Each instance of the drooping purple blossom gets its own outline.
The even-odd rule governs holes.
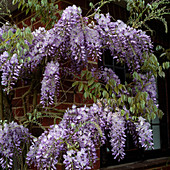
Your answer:
[[[121,114],[118,110],[118,112],[113,112],[115,113],[111,112],[109,114],[111,115],[108,115],[108,119],[111,119],[107,121],[110,122],[111,122],[111,127],[109,128],[110,130],[109,137],[111,138],[110,142],[112,147],[112,151],[111,149],[113,156],[114,154],[114,159],[118,158],[118,160],[120,160],[124,158],[125,154],[125,149],[124,151],[126,138],[125,131],[125,118],[120,115]]]
[[[59,88],[59,79],[60,81],[59,72],[59,64],[56,60],[55,64],[52,60],[50,63],[48,63],[45,69],[45,71],[43,75],[43,79],[41,83],[42,83],[41,92],[41,97],[40,102],[43,106],[48,105],[46,106],[51,105],[54,103],[54,96],[58,94],[55,93],[57,88]]]
[[[146,121],[143,117],[140,116],[138,119],[138,122],[135,123],[137,134],[138,132],[138,137],[139,143],[142,145],[140,146],[146,149],[153,148],[153,136],[151,127],[150,123]]]
[[[126,25],[126,24],[119,20],[115,22],[111,22],[109,13],[105,16],[102,14],[96,14],[94,18],[95,18],[98,24],[98,31],[99,31],[101,36],[100,36],[102,43],[102,45],[106,47],[106,49],[110,49],[111,52],[117,60],[118,62],[122,62],[126,63],[130,72],[139,71],[145,60],[149,55],[153,47],[152,43],[151,42],[151,38],[144,32],[140,30],[137,30],[131,27]]]
[[[0,58],[0,67],[1,67],[0,71],[2,71],[1,82],[1,84],[5,87],[4,90],[7,91],[8,94],[9,92],[14,84],[15,84],[18,79],[23,64],[19,62],[17,54],[13,54],[12,56],[9,56],[8,52],[4,51]]]
[[[14,122],[10,122],[12,123],[5,123],[2,125],[0,125],[0,153],[1,157],[0,159],[0,163],[3,169],[12,169],[13,161],[14,158],[17,158],[18,161],[22,155],[22,151],[23,147],[24,144],[28,144],[30,143],[32,139],[31,135],[28,130],[28,129]]]
[[[50,130],[44,132],[30,148],[30,150],[27,155],[27,162],[32,163],[40,169],[50,168],[52,169],[56,169],[56,165],[58,161],[60,154],[63,153],[64,162],[66,166],[66,169],[70,169],[70,167],[74,167],[71,169],[88,169],[95,163],[97,158],[96,151],[96,146],[98,145],[100,137],[103,142],[105,138],[104,135],[104,129],[100,127],[99,123],[100,121],[102,125],[102,115],[101,118],[97,114],[102,113],[102,109],[95,104],[89,108],[85,106],[80,108],[77,108],[73,105],[72,109],[68,109],[59,125],[51,126]],[[83,164],[80,162],[83,161]]]

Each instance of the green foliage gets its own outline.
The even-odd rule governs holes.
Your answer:
[[[27,44],[25,40],[26,40],[31,44],[32,44],[33,36],[30,28],[28,27],[27,27],[24,29],[17,28],[15,25],[16,31],[14,34],[12,31],[9,24],[9,27],[8,32],[4,32],[2,36],[3,39],[5,39],[4,41],[0,41],[0,49],[4,49],[5,48],[9,53],[11,56],[14,52],[15,53],[18,55],[19,60],[21,63],[26,62],[19,58],[24,54],[29,50],[29,46]]]
[[[132,115],[133,115],[133,119],[135,119],[141,115],[143,115],[146,119],[150,120],[154,119],[157,115],[160,119],[163,115],[163,112],[156,107],[153,100],[151,99],[148,100],[148,93],[146,92],[138,91],[138,92],[135,96],[131,95],[132,92],[131,83],[121,84],[116,84],[116,82],[114,79],[110,79],[105,85],[102,81],[95,81],[95,79],[92,75],[90,71],[86,70],[81,71],[81,76],[80,80],[73,83],[72,87],[78,86],[78,90],[83,93],[85,99],[88,98],[94,100],[94,103],[98,101],[103,102],[104,107],[107,105],[114,109],[118,108],[122,108],[121,111],[121,115],[126,117],[127,120]],[[141,82],[142,85],[142,81],[140,75],[136,72],[132,74],[133,78]],[[129,107],[129,112],[125,112],[124,107],[125,109],[125,105],[128,110]],[[141,88],[145,88],[144,84]]]
[[[18,4],[18,8],[22,10],[22,11],[25,10],[26,14],[26,15],[30,12],[34,15],[31,20],[32,22],[36,21],[37,18],[44,24],[47,29],[52,28],[53,26],[56,22],[60,16],[62,12],[62,10],[59,10],[57,3],[59,1],[51,0],[50,2],[47,0],[40,0],[42,1],[36,0],[27,0],[29,1],[21,0],[13,0],[13,4],[19,3]]]
[[[142,26],[143,26],[150,31],[152,31],[147,24],[147,21],[154,20],[159,20],[163,23],[165,27],[165,31],[166,33],[168,32],[167,23],[164,17],[166,15],[170,14],[169,8],[168,10],[166,6],[166,5],[170,4],[170,1],[168,0],[159,0],[153,1],[150,3],[146,3],[146,1],[144,0],[135,0],[137,1],[131,0],[125,0],[127,3],[127,9],[130,13],[130,15],[129,19],[128,24],[132,25],[132,27],[137,28],[142,28]]]
[[[100,0],[100,1],[94,4],[91,2],[89,4],[90,9],[86,15],[89,17],[92,17],[93,16],[97,13],[101,12],[101,8],[105,5],[112,2],[115,2],[116,0]],[[88,14],[91,13],[90,15]],[[121,0],[118,0],[119,1]],[[92,12],[93,11],[95,12]]]
[[[161,64],[162,63],[159,69],[159,71],[164,72],[161,70],[166,70],[170,68],[170,49],[166,49],[159,45],[156,47],[156,52],[160,55],[158,56],[159,60],[161,60]],[[165,77],[165,72],[164,75]]]
[[[81,73],[80,81],[77,81],[72,84],[72,87],[78,86],[78,91],[81,92],[82,90],[85,99],[92,99],[95,103],[99,97],[100,98],[103,94],[103,96],[107,96],[107,92],[105,91],[104,90],[101,94],[102,88],[102,84],[97,81],[96,81],[94,77],[93,77],[91,72],[87,70],[83,70]]]

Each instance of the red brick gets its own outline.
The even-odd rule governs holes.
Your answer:
[[[15,92],[15,97],[23,97],[21,96],[25,94],[23,93],[26,93],[28,91],[29,87],[20,87],[22,88],[17,88]]]
[[[14,116],[16,113],[16,108],[12,108],[12,112]]]
[[[83,103],[83,99],[84,100],[83,94],[80,93],[76,93],[74,96],[75,99],[74,100],[75,103]]]
[[[15,87],[22,87],[23,85],[23,81],[22,80],[18,80],[16,84],[15,83]]]
[[[16,108],[16,110],[15,115],[18,116],[23,116],[24,114],[24,109],[22,108]]]
[[[43,126],[49,126],[54,124],[54,118],[50,118],[46,117],[45,118],[41,118],[40,121]]]
[[[37,94],[37,103],[40,103],[40,94]]]
[[[94,103],[92,99],[86,98],[88,99],[85,99],[82,93],[76,93],[74,96],[74,102],[80,104],[85,104],[83,103],[90,104]]]
[[[31,24],[31,18],[30,17],[24,20],[24,24],[28,25],[29,27]]]
[[[32,105],[33,103],[33,96],[29,96],[29,105]]]
[[[64,164],[60,163],[58,163],[57,166],[57,170],[65,170],[65,168]]]
[[[22,107],[22,99],[21,98],[17,99],[14,98],[12,101],[12,107]]]
[[[74,101],[74,94],[72,93],[65,93],[64,95],[64,92],[60,92],[59,95],[59,102],[73,103]]]
[[[43,27],[42,23],[39,21],[34,24],[33,25],[33,29],[38,29],[39,27]]]
[[[70,87],[72,87],[72,84],[73,82],[66,80],[61,82],[63,83],[59,85],[61,86],[60,87],[59,90],[63,90],[64,88],[65,91],[69,90],[69,91],[74,89]]]
[[[94,163],[94,167],[90,170],[95,170],[100,169],[100,160],[97,160],[95,164]]]
[[[99,157],[100,159],[100,148],[97,148],[96,151],[98,159]]]
[[[62,110],[66,110],[67,108],[71,108],[73,104],[62,104],[58,106],[55,108]]]

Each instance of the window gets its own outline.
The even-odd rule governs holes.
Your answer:
[[[152,150],[144,151],[143,148],[138,148],[133,144],[133,140],[130,134],[128,132],[127,135],[126,146],[125,151],[126,149],[126,155],[124,159],[119,162],[116,160],[114,160],[114,156],[112,156],[111,147],[109,142],[110,138],[107,138],[107,141],[104,146],[101,147],[101,167],[111,166],[122,163],[138,161],[144,159],[158,157],[166,155],[167,149],[167,128],[167,120],[166,122],[167,113],[164,118],[160,121],[159,118],[154,119],[151,123],[151,127],[153,131],[154,150]],[[128,72],[126,71],[126,67],[125,65],[117,64],[115,60],[113,58],[108,50],[104,53],[102,61],[98,64],[101,66],[101,65],[105,67],[110,68],[118,75],[121,81],[121,83],[123,83],[129,79],[127,78]],[[162,88],[161,90],[159,86],[158,88],[159,92],[158,94],[164,95],[167,95],[165,91],[164,94],[162,94]],[[161,109],[165,112],[166,112],[164,108],[163,110],[162,107],[162,102],[164,103],[166,101],[161,101],[160,104],[160,109]],[[158,100],[160,101],[163,96],[158,96]],[[170,137],[169,136],[169,140],[170,142]],[[169,142],[169,145],[170,147],[170,143]]]

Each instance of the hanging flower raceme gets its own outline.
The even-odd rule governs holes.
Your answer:
[[[12,169],[13,163],[13,159],[15,158],[19,161],[22,156],[22,152],[23,146],[30,143],[32,139],[31,135],[28,131],[28,129],[23,127],[22,125],[18,125],[18,124],[14,122],[8,123],[10,124],[5,123],[2,125],[0,125],[0,153],[1,157],[0,159],[0,163],[3,169]]]
[[[12,56],[9,56],[8,52],[4,51],[2,55],[0,55],[0,67],[1,67],[0,71],[2,71],[1,82],[1,84],[5,87],[4,90],[7,91],[8,94],[9,92],[12,88],[12,87],[16,82],[17,81],[20,74],[21,69],[23,64],[18,60],[18,58],[17,54],[13,54]]]
[[[62,126],[58,125],[55,125],[51,126],[49,131],[45,131],[38,139],[34,140],[33,144],[30,148],[30,150],[27,154],[27,163],[30,164],[28,165],[33,164],[38,168],[42,170],[50,168],[51,170],[56,169],[56,164],[57,164],[60,157],[62,151],[65,151],[65,139],[67,136],[67,129],[64,129]]]
[[[50,61],[52,62],[48,63],[45,69],[45,71],[43,75],[43,79],[41,83],[42,83],[41,92],[41,96],[40,103],[44,106],[52,105],[54,102],[54,98],[55,94],[57,95],[56,91],[59,87],[59,64],[56,60],[56,62]]]
[[[125,146],[126,137],[125,132],[126,129],[125,124],[125,119],[122,115],[121,117],[121,110],[118,109],[118,107],[115,111],[111,111],[111,108],[109,107],[104,109],[104,110],[108,109],[106,118],[107,124],[106,129],[109,129],[109,135],[110,141],[112,148],[112,154],[114,157],[114,159],[116,159],[120,160],[124,158],[125,154],[124,148]]]
[[[148,94],[147,100],[148,100],[152,99],[156,105],[157,103],[157,93],[156,80],[153,74],[152,76],[152,73],[146,73],[144,74],[139,74],[141,80],[136,82],[136,88],[141,91],[143,92],[147,92]],[[158,108],[158,105],[157,106]]]
[[[56,165],[60,156],[61,152],[65,154],[63,156],[66,169],[89,169],[95,163],[97,158],[96,151],[96,146],[98,145],[100,137],[103,138],[100,140],[105,141],[104,132],[104,128],[100,127],[100,123],[103,124],[102,114],[100,119],[98,115],[102,113],[102,108],[95,104],[89,108],[85,106],[80,108],[77,108],[73,105],[72,109],[68,109],[59,125],[51,126],[50,130],[43,133],[34,143],[30,148],[30,150],[27,156],[27,162],[32,164],[32,162],[36,166],[41,169],[46,169],[47,167],[52,169],[56,169]]]
[[[125,128],[126,121],[125,117],[121,115],[120,109],[117,108],[115,111],[109,107],[105,107],[104,110],[100,105],[93,104],[93,106],[87,108],[86,106],[78,108],[74,105],[73,105],[72,109],[68,109],[59,125],[55,125],[51,127],[49,131],[45,131],[34,143],[30,148],[30,150],[27,156],[27,160],[28,164],[32,163],[40,169],[46,169],[47,167],[52,169],[56,169],[56,165],[60,157],[62,152],[66,169],[90,169],[96,161],[97,157],[96,152],[96,146],[98,146],[100,140],[103,145],[106,139],[104,133],[105,130],[109,130],[110,141],[112,148],[112,153],[114,156],[114,158],[119,160],[124,158],[125,154],[124,150],[126,137],[125,133],[126,127]],[[142,146],[143,147],[152,146],[152,133],[149,129],[148,123],[143,119],[139,118],[139,122],[134,123],[135,130],[139,137],[138,139]],[[143,124],[145,126],[142,128]],[[149,144],[147,145],[147,141]]]
[[[139,71],[145,60],[149,55],[153,47],[151,42],[151,38],[150,37],[146,35],[146,33],[140,30],[137,30],[131,27],[126,25],[126,24],[119,20],[115,22],[111,22],[110,18],[111,18],[109,14],[108,13],[105,17],[103,14],[96,14],[94,18],[95,18],[98,24],[98,31],[100,32],[100,36],[103,46],[104,46],[111,51],[111,52],[115,59],[116,57],[118,62],[125,62],[127,65],[130,72]]]
[[[139,122],[135,123],[136,127],[136,130],[138,134],[138,137],[139,143],[142,145],[140,146],[146,149],[153,148],[153,136],[151,128],[150,130],[151,126],[150,123],[146,121],[143,117],[140,116],[138,119],[138,121]]]

